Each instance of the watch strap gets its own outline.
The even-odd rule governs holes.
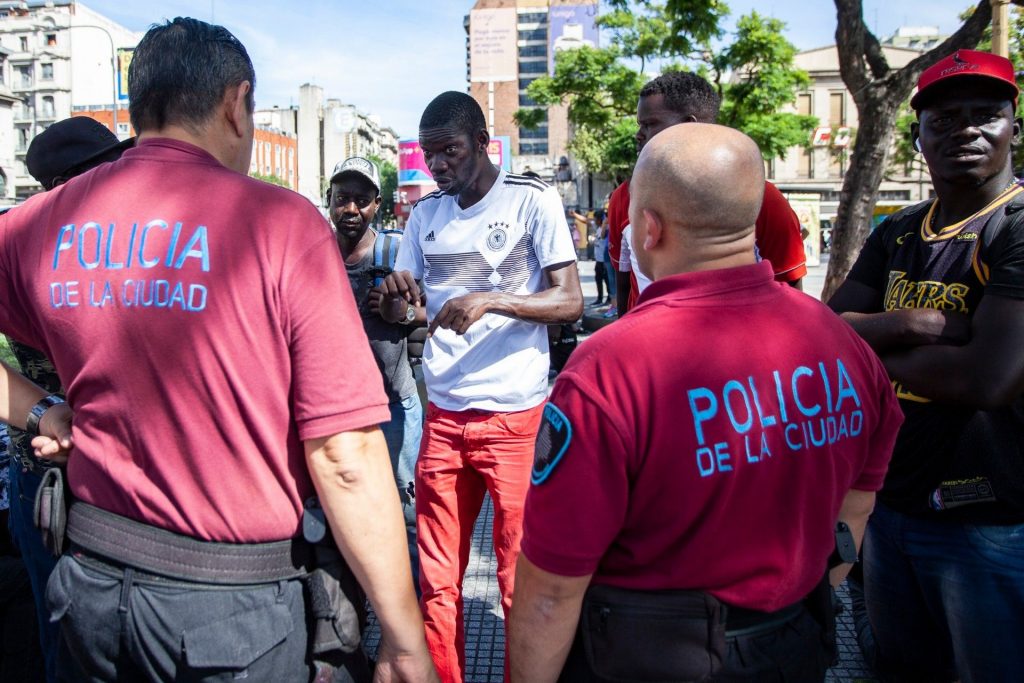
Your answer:
[[[39,423],[44,413],[50,408],[59,404],[65,403],[64,399],[56,395],[51,394],[38,401],[30,410],[26,420],[26,424],[25,431],[32,436],[39,436]]]

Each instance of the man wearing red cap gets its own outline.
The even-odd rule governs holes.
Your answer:
[[[910,131],[929,168],[937,198],[894,214],[871,234],[846,281],[829,302],[881,356],[894,383],[906,417],[864,544],[864,576],[868,611],[877,644],[879,673],[897,680],[1017,681],[1024,666],[1024,433],[1024,199],[1024,184],[1013,176],[1011,147],[1020,134],[1021,120],[1014,117],[1018,92],[1011,62],[988,53],[960,50],[923,72],[911,104],[919,118]]]

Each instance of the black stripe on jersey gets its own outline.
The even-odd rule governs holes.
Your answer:
[[[528,181],[538,183],[546,187],[550,186],[539,177],[529,176],[522,174],[506,173],[506,180],[511,180]]]
[[[422,202],[429,199],[438,199],[444,196],[445,192],[444,194],[441,190],[436,190],[422,197],[414,203],[413,208],[417,206]]]
[[[533,246],[532,237],[529,233],[525,233],[497,267],[493,267],[479,252],[436,254],[425,253],[424,258],[428,265],[424,278],[425,283],[432,286],[453,287],[461,287],[471,292],[503,291],[513,293],[519,290],[529,279],[531,273],[541,268]]]
[[[504,185],[513,186],[526,186],[542,192],[547,189],[547,185],[541,182],[539,183],[532,180],[522,181],[505,179]]]

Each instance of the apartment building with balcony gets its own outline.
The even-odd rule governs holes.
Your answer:
[[[119,62],[125,61],[141,36],[114,22],[75,0],[24,0],[19,2],[0,2],[0,59],[6,87],[14,98],[11,127],[14,148],[13,159],[1,168],[15,197],[24,198],[42,189],[25,170],[24,159],[28,147],[34,136],[56,121],[69,117],[76,107],[108,107],[112,111],[116,101],[121,108],[127,104],[126,85],[120,75]],[[127,109],[119,110],[116,134],[121,138],[129,136]],[[0,148],[0,164],[4,164],[3,152]]]

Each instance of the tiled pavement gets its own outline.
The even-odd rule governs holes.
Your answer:
[[[486,500],[474,531],[470,561],[464,581],[467,668],[466,680],[471,683],[502,682],[503,673],[504,629],[502,613],[498,600],[498,592],[491,538],[492,511],[490,501]],[[836,683],[859,683],[874,680],[860,656],[850,615],[848,596],[844,585],[838,592],[845,608],[838,619],[837,630],[840,658],[839,664],[831,670],[827,680]],[[593,263],[584,261],[580,265],[585,301],[591,301],[597,296],[593,280]],[[805,291],[814,296],[819,296],[825,272],[825,264],[812,269],[805,281]],[[372,622],[366,641],[367,649],[373,654],[379,642],[379,631]]]

